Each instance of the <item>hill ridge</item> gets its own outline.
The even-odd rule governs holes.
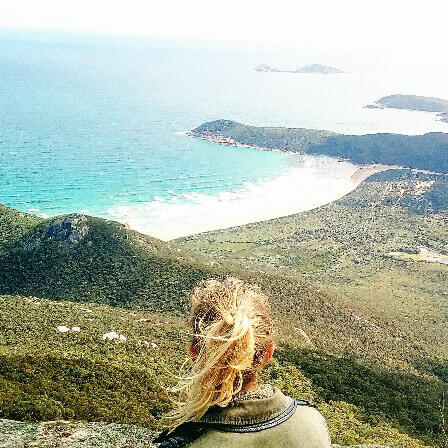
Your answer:
[[[208,140],[212,142],[225,145],[238,146],[242,145],[262,149],[330,156],[347,160],[359,164],[367,164],[374,163],[432,171],[447,174],[448,170],[448,133],[434,132],[414,136],[390,133],[382,133],[358,135],[348,135],[335,133],[330,131],[301,128],[263,127],[251,126],[229,120],[220,119],[202,124],[187,133],[187,135]]]

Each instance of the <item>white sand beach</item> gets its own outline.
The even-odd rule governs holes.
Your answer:
[[[275,218],[309,210],[337,200],[356,188],[364,179],[373,174],[390,168],[389,166],[373,164],[365,166],[361,166],[325,156],[293,155],[297,160],[288,172],[279,176],[254,183],[246,183],[243,188],[237,191],[222,192],[216,195],[197,193],[189,193],[177,195],[170,199],[159,199],[141,204],[121,205],[111,208],[108,212],[111,218],[127,224],[132,228],[143,233],[165,240],[171,239],[207,231],[221,229]]]

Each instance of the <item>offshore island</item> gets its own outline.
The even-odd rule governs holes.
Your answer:
[[[266,64],[261,64],[255,67],[255,71],[260,72],[271,72],[294,73],[322,74],[329,74],[346,73],[346,72],[337,68],[332,67],[319,64],[312,64],[301,67],[294,70],[284,70],[272,67]]]

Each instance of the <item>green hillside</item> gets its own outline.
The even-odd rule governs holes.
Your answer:
[[[443,440],[439,402],[446,387],[447,366],[443,339],[436,344],[434,334],[444,328],[432,313],[441,310],[442,298],[431,304],[427,297],[435,291],[429,280],[421,285],[428,290],[420,305],[411,297],[409,308],[424,325],[411,331],[400,321],[403,317],[398,311],[379,313],[365,305],[367,295],[354,307],[351,288],[343,289],[348,273],[339,268],[338,255],[348,266],[359,248],[349,233],[353,222],[331,229],[328,220],[344,218],[343,206],[347,215],[362,210],[355,202],[342,205],[333,215],[327,211],[303,227],[308,237],[300,233],[290,217],[250,226],[205,234],[175,242],[167,243],[139,234],[118,223],[72,214],[43,221],[6,208],[0,209],[1,220],[8,223],[0,260],[0,418],[29,421],[65,419],[136,424],[152,429],[160,428],[160,417],[170,405],[165,388],[174,382],[167,369],[175,372],[183,360],[189,338],[186,334],[185,295],[199,279],[231,274],[259,284],[271,298],[278,328],[276,360],[266,373],[267,379],[293,395],[313,398],[328,419],[334,443],[382,443],[413,447],[427,445],[434,446]],[[416,220],[428,220],[428,230],[434,248],[446,241],[439,220],[446,216],[442,213],[412,214]],[[330,232],[350,242],[345,250],[333,251]],[[375,246],[372,242],[372,248],[358,254],[366,259],[358,264],[367,274],[373,268],[368,254]],[[397,235],[398,241],[411,241],[411,228]],[[431,281],[443,282],[443,272],[433,270]],[[325,256],[317,247],[317,238],[325,237]],[[374,192],[383,182],[362,184]],[[110,341],[102,336],[115,331],[118,337]],[[340,283],[332,283],[326,273],[333,273]],[[388,256],[390,264],[404,262]],[[388,209],[387,200],[377,208]],[[325,225],[316,225],[319,219],[326,219]],[[311,242],[305,249],[299,246],[306,241]],[[372,281],[365,275],[365,287]],[[228,240],[224,245],[218,234]],[[355,222],[364,215],[354,215]]]
[[[42,220],[36,216],[24,213],[11,209],[0,204],[0,255],[3,248],[19,238]]]
[[[328,131],[299,128],[261,127],[250,126],[228,120],[217,120],[205,123],[192,130],[189,135],[210,140],[217,143],[226,144],[237,144],[293,152],[332,156],[349,160],[355,163],[363,164],[376,163],[428,170],[443,173],[448,173],[448,133],[430,133],[412,136],[408,135],[382,133],[361,135],[350,135],[338,134]]]
[[[94,302],[159,310],[180,310],[184,307],[186,293],[201,279],[216,272],[209,261],[204,261],[200,255],[193,255],[173,245],[130,230],[118,223],[81,215],[68,215],[43,221],[34,221],[35,226],[23,231],[26,226],[19,227],[22,235],[11,242],[0,257],[0,292],[8,294],[33,295],[46,298],[72,300],[79,302]],[[3,208],[0,213],[11,217],[11,210]],[[17,212],[17,228],[22,222],[23,216]]]
[[[448,334],[447,327],[448,295],[444,285],[448,285],[448,269],[446,265],[434,262],[417,262],[403,259],[390,253],[417,254],[421,246],[441,255],[448,254],[448,224],[446,195],[448,191],[446,177],[424,175],[407,171],[395,170],[374,175],[348,195],[333,203],[304,213],[234,228],[191,236],[178,240],[179,244],[213,256],[218,259],[236,261],[267,272],[278,272],[307,281],[347,306],[374,321],[390,325],[400,340],[411,340],[448,361]]]
[[[26,434],[29,440],[37,439],[36,427],[15,424],[1,419],[34,422],[44,420],[102,421],[123,424],[141,425],[141,429],[134,427],[91,425],[89,433],[94,431],[99,446],[109,446],[105,440],[134,437],[142,443],[141,438],[153,436],[145,428],[160,430],[160,417],[170,406],[166,389],[175,382],[174,375],[187,354],[186,348],[189,341],[185,320],[171,316],[94,304],[82,304],[16,296],[0,296],[0,430],[11,432],[11,436]],[[286,393],[314,400],[327,418],[334,443],[344,444],[367,443],[383,443],[408,447],[425,447],[418,437],[406,435],[422,431],[409,420],[409,405],[418,403],[421,423],[426,431],[437,426],[437,415],[431,411],[430,402],[438,397],[431,381],[423,382],[416,377],[403,378],[387,376],[369,369],[357,370],[353,363],[327,355],[304,351],[300,352],[300,368],[295,357],[299,353],[285,347],[264,374],[264,379],[281,387]],[[335,380],[337,371],[356,382],[345,392],[346,398],[336,393],[338,387],[336,382],[310,381],[308,363]],[[70,426],[61,424],[39,429],[39,434],[59,430],[57,441],[84,424]],[[369,393],[376,392],[382,400],[367,402],[366,395],[355,397],[362,391],[360,387],[369,387]],[[103,335],[114,331],[126,339],[103,340]],[[384,403],[389,407],[400,405],[405,409],[395,409],[396,417],[391,416]],[[69,330],[63,333],[57,329],[65,325]]]

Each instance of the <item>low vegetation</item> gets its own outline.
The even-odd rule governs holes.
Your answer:
[[[185,296],[199,280],[216,272],[210,263],[206,263],[200,255],[193,255],[173,245],[129,230],[119,223],[78,215],[69,216],[41,221],[20,237],[11,241],[4,255],[0,257],[0,291],[7,294],[33,295],[46,298],[103,303],[128,307],[138,307],[156,310],[167,309],[174,311],[185,310]]]
[[[346,445],[371,443],[410,447],[441,446],[444,442],[441,401],[448,385],[447,295],[447,266],[438,263],[401,260],[387,254],[392,251],[415,252],[421,245],[442,254],[448,254],[448,239],[444,179],[437,176],[401,171],[377,174],[340,201],[306,213],[217,232],[210,232],[167,243],[136,233],[117,223],[75,214],[44,220],[1,207],[0,220],[3,237],[0,252],[0,407],[3,428],[18,425],[9,421],[39,422],[47,420],[100,421],[129,426],[103,427],[118,437],[160,430],[162,414],[172,406],[168,391],[175,381],[174,374],[184,360],[189,339],[185,317],[187,292],[202,278],[234,275],[260,285],[272,300],[277,329],[277,353],[274,361],[264,373],[264,380],[274,383],[293,396],[313,399],[327,419],[334,443]],[[38,427],[27,426],[31,434]]]
[[[378,163],[433,171],[441,173],[448,173],[448,133],[430,133],[414,136],[384,133],[361,135],[346,135],[320,130],[314,130],[299,128],[258,127],[250,126],[227,120],[217,120],[200,125],[189,134],[194,136],[225,144],[240,144],[257,147],[302,153],[325,155],[346,159],[361,164]]]
[[[16,421],[37,422],[44,420],[99,421],[137,425],[141,427],[114,426],[110,427],[98,425],[97,436],[123,437],[132,434],[138,442],[142,435],[153,437],[145,428],[155,431],[161,428],[161,416],[171,405],[168,389],[175,381],[174,374],[187,354],[186,348],[189,341],[185,320],[179,317],[93,304],[84,304],[16,296],[0,296],[0,418]],[[419,390],[420,395],[414,398],[407,396],[406,383],[399,377],[394,381],[385,382],[387,375],[380,373],[374,374],[346,360],[306,350],[298,351],[285,345],[279,351],[276,359],[263,373],[263,379],[280,387],[288,394],[313,400],[327,418],[334,443],[344,444],[367,443],[381,443],[411,447],[434,446],[429,428],[434,428],[438,419],[430,421],[431,413],[424,419],[422,428],[409,428],[405,419],[399,420],[408,412],[413,413],[409,400],[418,401],[423,395],[424,388]],[[377,389],[377,400],[382,393],[392,395],[385,403],[375,400],[369,404],[366,394],[362,400],[362,386],[370,384],[369,393]],[[24,434],[24,428],[12,428],[16,424],[0,420],[0,428],[16,433]],[[418,408],[426,412],[436,391],[431,391]],[[126,337],[110,340],[102,336],[113,331]],[[396,410],[393,406],[401,391],[402,406]],[[351,377],[356,382],[355,387],[347,387]],[[34,426],[26,426],[31,433]],[[325,376],[329,378],[328,382],[322,381]]]
[[[12,243],[19,238],[42,220],[36,216],[24,213],[11,209],[0,204],[0,255],[4,247]]]

